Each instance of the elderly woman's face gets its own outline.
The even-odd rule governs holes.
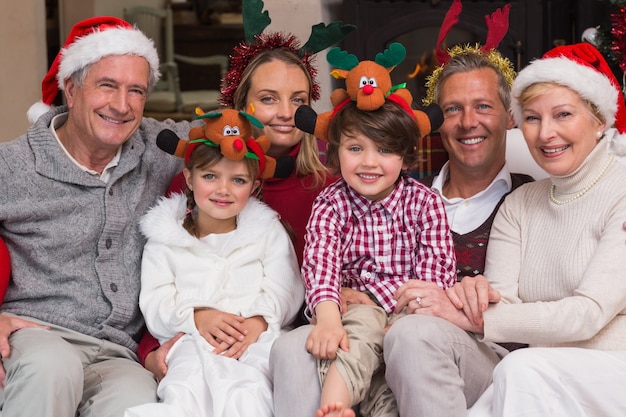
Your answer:
[[[542,168],[551,175],[560,176],[570,174],[580,166],[599,141],[605,126],[593,116],[590,109],[577,93],[566,87],[555,85],[549,87],[545,92],[529,100],[523,104],[523,118],[520,126],[528,146],[533,157]]]

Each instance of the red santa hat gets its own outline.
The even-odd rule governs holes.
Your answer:
[[[42,83],[42,100],[31,107],[28,112],[28,119],[31,124],[35,123],[38,118],[50,109],[59,91],[64,90],[64,82],[74,73],[110,55],[136,55],[144,57],[148,62],[151,69],[151,86],[159,80],[159,59],[153,41],[139,30],[123,20],[116,17],[106,16],[100,16],[81,21],[74,25],[65,43],[57,55]]]
[[[513,101],[512,108],[517,124],[521,124],[522,118],[522,111],[519,99],[522,92],[530,85],[542,82],[553,82],[567,87],[576,92],[584,99],[594,104],[603,116],[607,128],[615,126],[620,133],[626,132],[626,110],[620,85],[603,56],[595,47],[588,43],[559,46],[549,51],[540,59],[534,61],[520,72],[515,79],[512,88]]]

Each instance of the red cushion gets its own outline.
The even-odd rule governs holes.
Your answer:
[[[9,281],[10,277],[10,258],[8,249],[6,245],[2,239],[0,239],[0,305],[4,298]]]

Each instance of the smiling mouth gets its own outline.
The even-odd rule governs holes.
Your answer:
[[[231,202],[230,201],[216,200],[211,200],[214,204],[223,206],[231,204]]]
[[[381,177],[381,175],[375,174],[358,174],[359,177],[365,180],[373,180],[377,179]]]
[[[476,137],[478,138],[460,139],[458,141],[465,145],[472,145],[480,143],[486,140],[486,137]]]
[[[566,145],[564,146],[559,148],[547,149],[543,149],[542,147],[541,151],[546,154],[553,154],[564,151],[570,147],[570,145]]]
[[[110,122],[116,124],[122,124],[126,122],[123,120],[112,119],[112,118],[102,115],[100,115],[101,118],[108,122]]]
[[[271,128],[275,130],[280,131],[288,132],[294,129],[294,126],[292,125],[270,125]]]

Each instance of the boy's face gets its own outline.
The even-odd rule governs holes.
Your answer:
[[[399,155],[393,153],[387,149],[381,148],[373,141],[360,133],[342,134],[338,150],[338,154],[341,176],[356,192],[373,201],[381,200],[388,196],[392,191],[403,167],[403,158]]]

